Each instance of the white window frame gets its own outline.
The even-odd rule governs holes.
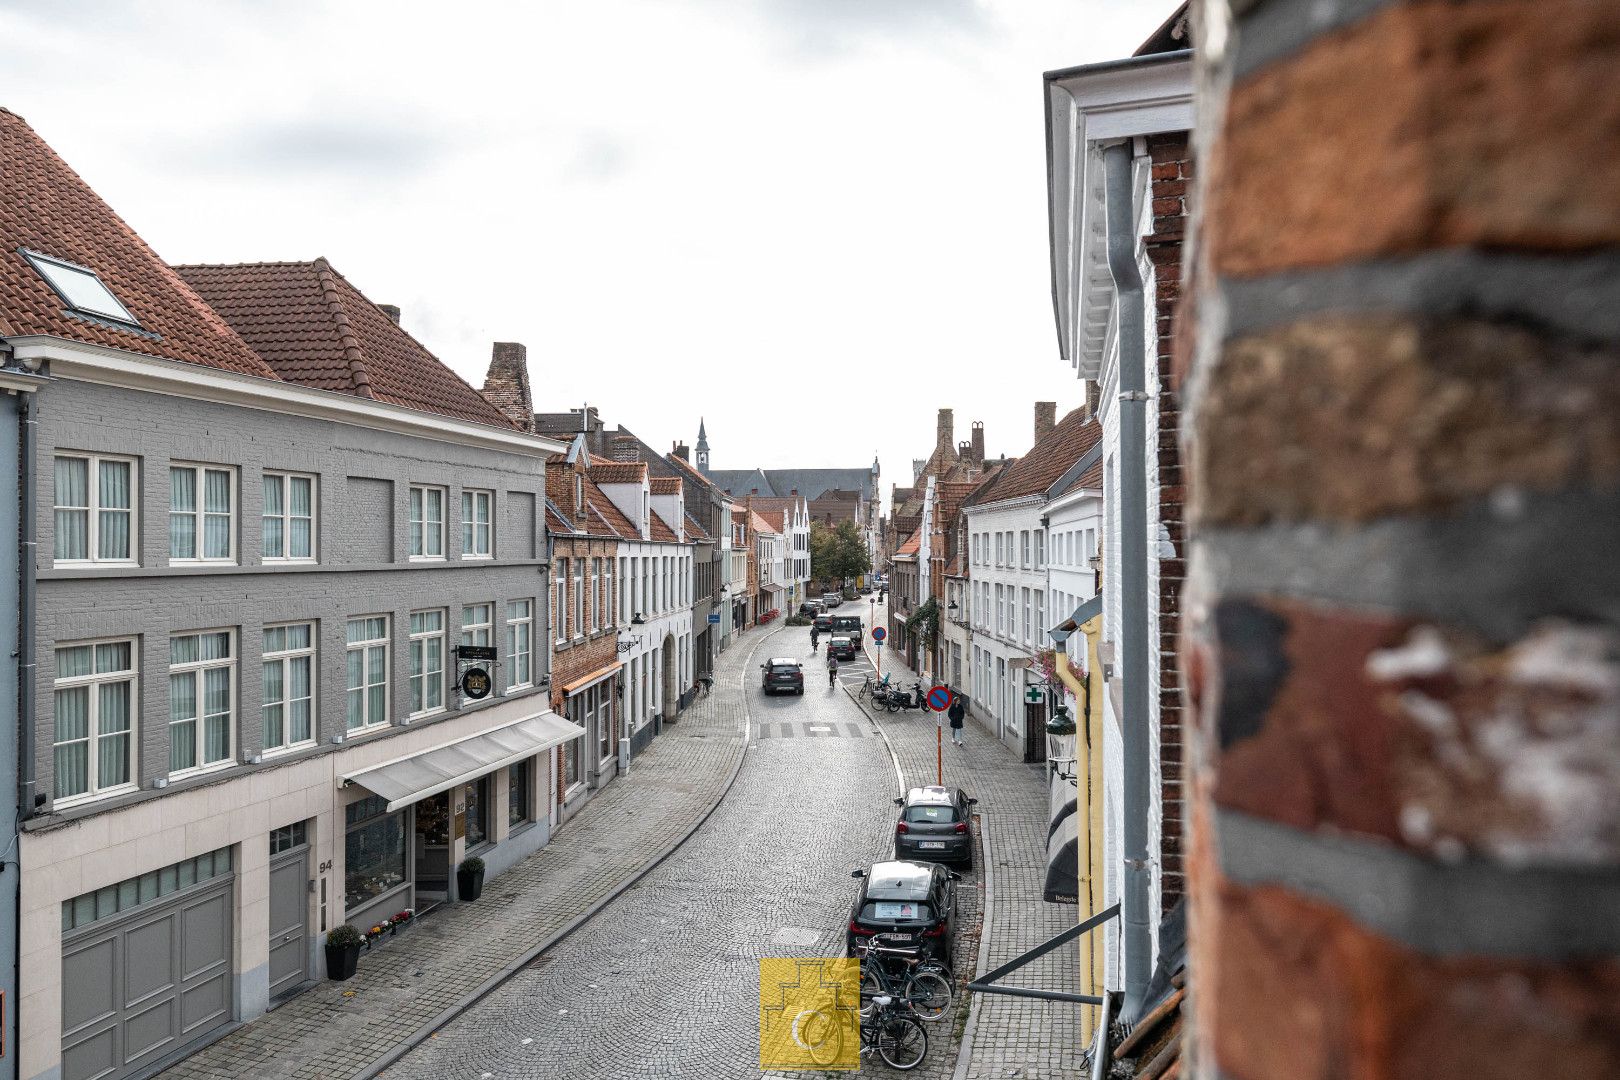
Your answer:
[[[316,659],[318,644],[318,625],[310,619],[269,625],[265,627],[266,640],[262,660],[265,669],[278,664],[282,671],[283,696],[279,704],[282,710],[283,742],[272,747],[265,731],[266,721],[265,712],[272,704],[261,697],[261,729],[262,751],[266,757],[292,752],[315,744],[318,737],[318,663]],[[307,739],[294,741],[290,738],[292,697],[289,670],[291,663],[300,659],[308,659],[310,668],[309,726],[310,734]],[[305,626],[309,632],[309,646],[274,649],[267,647],[270,631],[291,629]]]
[[[1034,568],[1038,570],[1046,567],[1046,540],[1044,530],[1036,529],[1033,534],[1034,554]]]
[[[187,776],[229,768],[235,764],[239,657],[238,636],[233,628],[215,627],[206,629],[184,631],[170,635],[171,659],[176,641],[188,638],[201,638],[218,634],[224,634],[229,642],[229,655],[224,658],[203,659],[169,664],[171,709],[168,727],[171,761],[167,776]],[[204,673],[213,670],[228,670],[228,696],[227,727],[229,734],[225,756],[212,762],[204,761],[206,745],[206,683]],[[172,767],[175,725],[188,721],[173,719],[172,706],[174,677],[191,675],[196,706],[193,718],[194,765],[178,769]]]
[[[611,628],[615,623],[614,614],[617,609],[613,588],[614,580],[614,558],[610,556],[603,559],[603,572],[605,609],[606,615],[603,624],[605,628]]]
[[[528,598],[507,601],[503,648],[507,662],[507,692],[520,690],[534,685],[533,635],[534,600]],[[517,635],[521,629],[525,640],[524,647],[520,649],[517,644]],[[526,674],[526,678],[519,678],[520,674]],[[521,610],[514,606],[525,605]]]
[[[53,752],[51,782],[54,806],[60,808],[139,789],[139,746],[141,707],[140,686],[140,640],[134,636],[57,642],[53,650],[53,666],[56,651],[88,646],[92,651],[91,674],[56,678],[53,682]],[[88,706],[85,739],[60,741],[55,739],[54,716],[55,693],[88,686]],[[59,747],[83,741],[87,747],[86,791],[69,796],[61,796],[56,793],[55,756]],[[99,743],[103,737],[121,735],[127,739],[127,781],[109,786],[98,785]],[[129,726],[124,731],[102,732],[100,726],[100,686],[128,682]],[[130,667],[100,673],[95,670],[95,647],[108,645],[129,645]]]
[[[494,550],[494,491],[487,489],[463,489],[461,494],[462,512],[462,558],[466,560],[493,559]],[[483,510],[482,520],[477,516],[481,503]],[[479,529],[484,530],[480,546]]]
[[[1019,534],[1019,567],[1028,570],[1031,566],[1031,547],[1029,530],[1021,530]]]
[[[1004,553],[1004,534],[999,531],[995,535],[995,561],[994,565],[999,566],[1003,565]]]
[[[447,710],[448,635],[447,631],[448,615],[443,608],[415,609],[409,613],[408,638],[409,687],[411,711],[407,714],[410,720],[438,714]],[[439,642],[439,666],[437,673],[438,704],[431,704],[429,700],[434,673],[427,669],[428,645],[435,640]],[[415,622],[418,616],[429,617],[438,616],[438,629],[415,630]],[[417,708],[419,680],[421,687],[421,708]]]
[[[572,582],[573,596],[573,631],[572,638],[577,641],[585,638],[585,612],[586,602],[585,593],[586,557],[576,557],[573,561],[573,578]]]
[[[392,616],[386,613],[373,613],[349,617],[345,622],[345,700],[344,721],[346,734],[351,735],[379,730],[388,726],[391,709],[391,674]],[[363,623],[375,619],[382,621],[381,635],[350,642],[347,637],[354,623]],[[362,695],[362,724],[350,727],[348,703],[351,695],[357,691]],[[365,721],[369,714],[370,692],[376,685],[383,688],[382,716]],[[362,672],[360,686],[352,686],[348,677],[349,656],[357,652],[361,654]],[[383,675],[380,682],[371,682],[369,676],[373,651],[381,650]]]
[[[492,602],[485,601],[466,604],[462,605],[459,644],[463,646],[482,646],[487,647],[493,645],[493,618],[494,606]],[[482,619],[476,617],[482,608]],[[473,616],[473,621],[469,621],[469,613]]]
[[[413,561],[444,561],[446,557],[446,510],[448,502],[448,490],[441,486],[412,484],[409,488],[408,499],[408,525],[411,531],[409,559]],[[436,493],[439,503],[439,512],[436,527],[438,554],[430,552],[432,535],[429,531],[435,520],[428,516],[429,497]]]
[[[600,590],[602,558],[593,556],[590,560],[589,606],[590,610],[589,628],[592,635],[600,630],[602,622],[602,598]]]
[[[550,614],[553,625],[553,640],[556,645],[563,645],[567,643],[567,622],[568,600],[567,595],[568,557],[556,557],[553,571],[555,595]]]
[[[137,566],[140,558],[140,512],[141,500],[139,459],[132,456],[65,451],[53,453],[53,506],[58,519],[63,511],[86,513],[86,558],[55,558],[52,565],[60,567],[103,565],[120,566]],[[63,507],[54,504],[56,462],[63,459],[81,460],[87,462],[87,506]],[[100,465],[103,461],[128,464],[130,472],[130,508],[105,508],[100,505]],[[99,551],[100,517],[104,513],[129,514],[129,541],[130,553],[127,557],[102,558]],[[53,539],[57,532],[53,521]]]
[[[171,461],[169,466],[171,499],[168,513],[170,544],[169,565],[233,565],[237,562],[238,542],[238,491],[237,470],[231,466],[185,461]],[[227,517],[229,542],[227,555],[221,556],[203,555],[207,518],[222,516],[215,512],[209,512],[204,507],[206,478],[208,473],[222,473],[227,476],[229,488]],[[190,511],[175,511],[172,499],[172,478],[175,471],[192,473],[195,508]],[[192,519],[193,556],[175,556],[172,545],[173,518],[178,514],[189,515]]]
[[[277,471],[265,471],[261,491],[261,561],[288,564],[315,564],[319,557],[319,542],[317,530],[319,484],[317,475],[312,474]],[[291,546],[292,524],[296,521],[306,520],[303,515],[295,515],[292,511],[290,493],[294,480],[307,481],[310,487],[310,512],[308,516],[310,543],[310,555],[298,556],[289,554]],[[262,536],[264,520],[280,520],[283,554],[272,555],[263,547]],[[268,502],[263,493],[273,479],[280,485],[282,511],[278,514],[269,513],[266,509]]]

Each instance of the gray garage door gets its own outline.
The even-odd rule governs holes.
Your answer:
[[[232,881],[228,849],[206,857],[212,864],[200,867],[197,859],[78,898],[65,906],[63,949],[63,1080],[110,1080],[135,1074],[189,1044],[203,1040],[230,1020],[232,1013]]]

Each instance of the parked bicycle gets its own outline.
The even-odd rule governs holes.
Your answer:
[[[924,955],[919,946],[893,944],[892,935],[877,935],[869,945],[856,948],[861,962],[861,1016],[869,1017],[875,1000],[884,995],[906,1002],[922,1020],[935,1021],[948,1013],[953,997],[952,971],[942,962]]]
[[[926,708],[926,694],[920,681],[915,682],[911,690],[902,690],[889,687],[879,703],[892,714],[905,710]]]
[[[875,1050],[885,1063],[899,1071],[909,1071],[916,1068],[926,1057],[928,1041],[926,1031],[908,1006],[887,995],[879,995],[873,999],[870,1015],[862,1015],[859,1031],[860,1043],[859,1056],[863,1057]],[[835,1017],[826,1011],[817,1009],[795,1021],[795,1038],[808,1052],[816,1065],[827,1066],[841,1060],[844,1034]]]

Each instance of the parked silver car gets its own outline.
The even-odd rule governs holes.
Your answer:
[[[967,869],[972,869],[973,859],[971,824],[971,808],[978,801],[967,797],[961,789],[936,786],[912,788],[905,797],[894,800],[901,809],[895,830],[894,849],[896,859],[960,864]]]

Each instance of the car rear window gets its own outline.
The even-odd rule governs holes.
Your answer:
[[[865,920],[896,922],[920,922],[932,920],[931,910],[928,904],[915,901],[869,901],[863,906],[861,918]]]
[[[903,820],[909,823],[947,824],[955,823],[958,819],[955,807],[950,805],[934,804],[919,804],[906,807]]]
[[[771,673],[793,673],[798,671],[800,667],[796,664],[780,663],[773,663],[770,668]]]

